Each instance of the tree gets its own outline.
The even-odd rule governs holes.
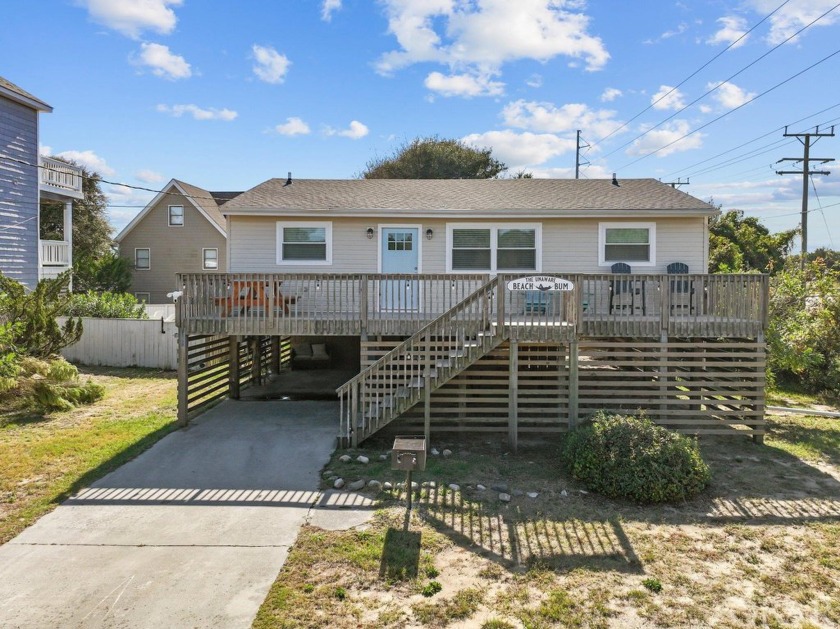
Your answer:
[[[489,148],[478,149],[468,146],[459,140],[451,139],[442,139],[436,137],[417,138],[401,146],[390,156],[369,161],[360,177],[366,179],[486,179],[495,178],[507,169],[506,165],[493,157]]]
[[[113,230],[107,219],[107,198],[100,188],[101,176],[72,161],[64,160],[82,169],[84,199],[73,201],[73,234],[74,290],[86,291],[102,283],[96,278],[102,264],[113,264],[114,254],[111,247]],[[63,217],[63,204],[45,204],[41,214],[41,237],[49,239],[62,239]],[[112,284],[96,290],[125,290],[127,285],[121,288]]]
[[[798,259],[789,259],[783,269],[771,279],[769,310],[770,324],[767,333],[768,351],[768,365],[772,376],[778,381],[794,384],[810,392],[828,391],[840,396],[840,270],[829,268],[820,257],[800,268]]]
[[[713,273],[731,273],[755,271],[772,273],[781,269],[798,231],[794,229],[773,234],[755,217],[745,217],[742,210],[732,210],[711,218],[709,224],[710,237],[709,270]]]

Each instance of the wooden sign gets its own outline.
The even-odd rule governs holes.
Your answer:
[[[549,292],[572,291],[574,287],[573,283],[569,280],[551,276],[527,276],[508,281],[507,286],[508,290],[513,291],[534,291]]]

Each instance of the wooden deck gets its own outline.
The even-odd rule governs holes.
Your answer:
[[[251,335],[289,336],[294,335],[408,336],[457,306],[490,278],[483,274],[434,274],[412,275],[348,274],[226,274],[204,273],[179,275],[182,294],[176,307],[178,328],[188,334],[244,336]],[[481,308],[497,330],[502,325],[509,339],[525,341],[568,341],[574,338],[762,338],[767,322],[768,277],[756,274],[720,275],[689,274],[683,275],[641,274],[626,275],[542,273],[571,280],[573,291],[542,293],[509,290],[506,282],[519,276],[505,273],[484,298]]]

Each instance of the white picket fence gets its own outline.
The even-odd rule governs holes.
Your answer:
[[[83,317],[83,335],[77,343],[64,349],[61,354],[69,361],[83,364],[116,367],[146,367],[173,370],[177,369],[177,329],[174,322],[157,319],[142,320],[130,319],[104,319]],[[59,323],[63,324],[64,319],[59,317]]]

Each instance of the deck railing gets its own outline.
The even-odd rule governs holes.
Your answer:
[[[41,156],[39,159],[40,181],[42,186],[54,189],[75,198],[83,198],[83,189],[82,185],[83,177],[81,168],[49,157]]]
[[[44,266],[70,266],[70,247],[68,242],[64,241],[44,240],[40,240],[41,254],[41,264]]]
[[[203,273],[179,275],[182,294],[176,309],[178,324],[190,334],[377,335],[409,336],[461,302],[489,279],[487,274],[311,274]],[[489,307],[496,325],[508,328],[507,336],[521,341],[566,340],[576,335],[590,337],[760,337],[767,324],[768,276],[753,274],[721,275],[689,274],[568,274],[543,272],[570,280],[574,290],[562,292],[515,291],[507,289],[507,281],[520,276],[500,273],[498,284],[489,296]]]

